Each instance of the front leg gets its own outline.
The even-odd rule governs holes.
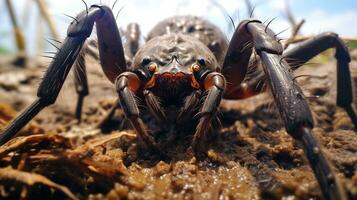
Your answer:
[[[254,47],[262,61],[263,67],[275,101],[285,125],[286,131],[294,138],[302,142],[303,148],[318,181],[323,195],[325,199],[347,199],[345,191],[342,184],[336,175],[330,162],[322,150],[317,138],[314,136],[312,115],[307,102],[303,94],[301,89],[294,79],[289,71],[290,67],[286,61],[282,58],[283,48],[276,38],[274,33],[264,25],[259,22],[253,21],[249,21],[246,25],[246,30],[251,36]]]
[[[37,95],[38,99],[12,121],[9,124],[0,135],[0,146],[9,140],[23,127],[43,109],[48,106],[54,103],[73,64],[76,61],[84,43],[91,34],[93,27],[96,22],[100,56],[102,67],[108,79],[113,82],[118,75],[127,69],[126,66],[120,34],[115,23],[115,19],[112,12],[109,7],[94,5],[87,10],[80,13],[71,23],[67,31],[67,36],[48,68],[38,89]],[[80,79],[81,83],[76,85],[77,89],[81,89],[79,100],[79,106],[77,106],[77,117],[78,119],[81,108],[82,97],[88,92],[81,87],[86,87],[86,77],[85,73],[81,73],[78,78]],[[80,71],[84,69],[76,68]],[[81,61],[81,57],[78,61]]]
[[[195,134],[193,138],[192,147],[196,153],[202,153],[204,150],[203,141],[205,138],[205,134],[209,131],[211,122],[216,113],[218,107],[222,98],[223,93],[225,89],[226,83],[224,76],[221,73],[214,72],[207,75],[203,83],[205,91],[207,92],[207,95],[203,105],[198,115],[200,118],[198,125],[197,125]]]
[[[13,120],[9,124],[0,136],[0,146],[9,140],[23,127],[43,109],[55,102],[59,93],[68,74],[80,51],[85,41],[90,35],[92,31],[94,23],[104,15],[105,11],[100,7],[91,7],[88,12],[83,12],[77,16],[77,20],[73,21],[68,29],[67,36],[63,43],[62,47],[59,49],[47,70],[37,92],[38,99]]]
[[[136,131],[140,142],[147,148],[155,151],[160,153],[158,146],[155,141],[153,137],[149,135],[144,124],[142,120],[139,116],[139,110],[134,96],[138,91],[141,86],[141,82],[138,76],[131,72],[125,72],[118,76],[115,83],[119,98],[119,102],[126,116],[129,120]]]

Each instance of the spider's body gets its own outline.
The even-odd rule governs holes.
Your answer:
[[[195,70],[199,70],[203,73],[208,70],[213,71],[219,71],[218,63],[215,57],[207,47],[195,38],[190,36],[179,34],[168,34],[170,35],[157,36],[146,43],[138,52],[134,57],[133,70],[140,72],[149,79],[144,88],[151,91],[164,102],[161,103],[168,105],[175,102],[180,101],[180,105],[182,105],[185,98],[201,88],[196,78],[198,75]],[[146,63],[143,67],[142,63],[143,59]],[[150,67],[153,67],[150,72]],[[147,70],[150,73],[146,73]]]
[[[328,160],[320,149],[320,146],[312,131],[314,125],[308,104],[297,82],[292,78],[290,65],[295,63],[294,68],[299,67],[317,54],[329,48],[335,48],[338,67],[337,104],[346,110],[357,128],[357,117],[351,106],[352,100],[352,91],[349,67],[350,58],[349,53],[342,41],[335,33],[323,33],[285,52],[273,31],[259,21],[251,19],[240,22],[230,41],[226,41],[221,31],[214,25],[198,17],[175,17],[162,21],[149,34],[147,43],[139,47],[140,32],[137,25],[130,25],[126,33],[125,55],[121,37],[111,10],[108,6],[95,5],[78,15],[68,28],[67,36],[48,69],[38,90],[38,99],[13,121],[9,125],[0,137],[0,144],[5,143],[45,107],[54,103],[69,71],[73,63],[76,73],[76,90],[79,95],[76,116],[80,120],[83,98],[89,94],[84,60],[80,53],[86,39],[96,24],[101,65],[108,79],[116,85],[120,106],[136,132],[142,148],[150,149],[159,154],[163,153],[145,124],[147,117],[138,106],[138,98],[145,103],[151,116],[165,126],[167,122],[181,125],[193,118],[195,123],[193,133],[192,146],[197,156],[205,153],[206,134],[210,129],[222,98],[237,100],[252,96],[262,91],[261,79],[265,79],[269,85],[287,132],[293,137],[301,142],[326,199],[347,199],[344,190],[334,173]],[[246,78],[248,69],[255,70],[249,66],[253,48],[259,58],[262,69]]]
[[[224,62],[225,52],[228,47],[228,41],[225,36],[219,28],[213,24],[206,20],[202,18],[194,16],[176,16],[164,20],[160,22],[150,31],[146,40],[150,40],[155,37],[170,34],[182,34],[194,37],[194,38],[202,43],[209,48],[219,62]]]
[[[145,71],[151,71],[147,68],[155,66],[155,71],[150,72],[149,82],[145,85],[145,89],[152,91],[154,95],[161,99],[161,105],[166,106],[175,105],[179,107],[183,106],[187,97],[191,95],[196,91],[200,89],[199,83],[196,78],[206,72],[213,71],[221,72],[221,66],[223,58],[223,52],[227,49],[228,45],[223,35],[216,26],[198,17],[190,16],[181,16],[167,19],[163,21],[153,28],[148,35],[148,42],[141,47],[133,59],[132,67],[133,71],[140,71],[145,77]],[[143,60],[146,60],[145,66],[141,65]]]

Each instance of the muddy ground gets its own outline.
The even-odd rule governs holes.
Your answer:
[[[200,160],[195,158],[191,151],[186,149],[190,142],[190,135],[172,142],[167,149],[168,158],[162,159],[157,155],[138,151],[135,134],[126,124],[121,111],[117,110],[113,119],[105,125],[103,130],[96,128],[116,99],[114,87],[104,76],[97,62],[91,58],[87,58],[90,64],[88,70],[89,74],[90,94],[85,100],[82,124],[77,124],[74,115],[76,98],[73,86],[73,76],[69,78],[57,100],[56,104],[44,110],[25,128],[18,134],[19,136],[0,148],[0,197],[10,199],[36,199],[41,198],[66,199],[290,199],[321,199],[321,193],[299,143],[294,141],[284,130],[276,109],[269,94],[262,94],[246,100],[222,102],[221,116],[222,126],[209,141],[208,156]],[[304,74],[317,75],[297,79],[301,84],[313,110],[316,126],[314,130],[349,193],[351,199],[357,199],[357,134],[353,129],[351,122],[342,109],[335,107],[336,69],[334,60],[332,56],[328,63],[303,66],[301,70],[296,71],[295,75]],[[36,89],[45,68],[49,61],[45,60],[23,69],[9,65],[8,58],[2,58],[0,69],[0,128],[4,127],[11,118],[36,98]],[[354,51],[351,67],[354,82],[357,86],[357,51]]]

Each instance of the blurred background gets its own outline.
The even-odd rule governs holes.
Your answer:
[[[354,41],[354,37],[357,36],[357,0],[343,0],[339,1],[333,0],[252,0],[178,0],[174,1],[164,0],[120,0],[115,3],[115,0],[84,0],[88,5],[101,3],[113,6],[115,15],[118,13],[117,23],[119,27],[125,28],[128,23],[132,22],[136,22],[140,24],[144,36],[157,22],[167,17],[175,15],[184,15],[188,14],[202,16],[219,26],[229,39],[233,32],[233,28],[229,15],[236,25],[242,20],[249,17],[250,13],[254,8],[253,17],[263,21],[267,21],[276,18],[271,24],[271,28],[277,33],[283,31],[279,36],[283,39],[287,39],[294,35],[309,36],[326,31],[332,31],[347,39]],[[84,3],[80,0],[0,0],[0,54],[12,54],[18,52],[18,48],[23,48],[25,54],[31,57],[53,49],[53,47],[45,40],[50,38],[58,40],[62,40],[65,38],[67,26],[73,20],[69,16],[73,17],[81,11],[85,9]],[[19,28],[23,33],[24,43],[16,45],[16,36],[13,29],[13,20],[15,19]],[[293,33],[295,28],[300,25],[296,33]],[[10,12],[9,3],[12,8],[13,13]],[[356,43],[351,43],[352,46],[356,46]],[[11,14],[13,14],[13,19],[11,20]]]

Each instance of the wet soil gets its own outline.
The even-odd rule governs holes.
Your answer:
[[[207,156],[197,159],[189,148],[192,135],[172,141],[165,148],[167,159],[153,153],[141,151],[137,143],[135,132],[126,124],[121,109],[117,110],[113,118],[105,124],[103,130],[96,127],[116,100],[114,87],[104,76],[97,62],[91,58],[87,58],[90,88],[90,94],[85,100],[82,124],[77,124],[74,115],[76,98],[73,86],[73,77],[69,77],[58,98],[56,104],[45,109],[12,140],[0,148],[0,197],[6,199],[36,199],[40,198],[63,199],[322,199],[321,194],[317,183],[299,142],[295,142],[285,131],[276,108],[269,94],[262,94],[246,100],[236,101],[222,101],[220,116],[222,124],[207,141]],[[332,57],[328,63],[321,65],[307,65],[296,71],[295,75],[307,74],[315,76],[298,78],[312,109],[316,126],[313,132],[318,136],[326,154],[331,160],[339,177],[349,193],[350,199],[357,199],[357,134],[354,130],[351,122],[343,110],[335,106],[336,71],[335,62]],[[27,68],[18,68],[2,63],[0,67],[0,129],[6,125],[9,120],[33,101],[36,97],[36,90],[48,61],[44,60]],[[354,51],[351,66],[353,82],[357,85],[357,51]]]

